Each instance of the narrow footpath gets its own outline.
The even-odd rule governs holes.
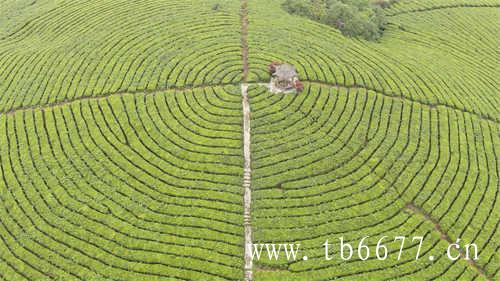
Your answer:
[[[244,226],[244,281],[253,281],[252,241],[251,208],[252,197],[251,194],[251,144],[250,117],[250,107],[248,95],[248,85],[247,83],[249,70],[248,57],[248,44],[247,40],[248,30],[248,0],[241,0],[241,8],[240,12],[241,20],[241,42],[242,52],[243,74],[243,82],[241,85],[242,105],[243,117],[243,141],[244,163],[244,171],[242,185],[244,196],[243,200],[244,206],[243,222]]]
[[[250,108],[247,91],[248,85],[243,83],[241,86],[243,117],[243,139],[244,161],[243,189],[244,193],[244,231],[245,235],[244,240],[245,244],[244,257],[245,261],[244,270],[244,281],[249,281],[253,280],[252,267],[253,267],[252,256],[252,237],[251,214],[251,203],[252,199],[251,194],[251,156],[250,143],[251,139],[250,126]]]
[[[426,211],[422,207],[415,205],[412,201],[404,207],[409,211],[414,214],[416,214],[424,217],[425,220],[432,223],[435,229],[440,235],[440,239],[446,241],[449,245],[453,244],[455,240],[451,238],[447,232],[443,230],[441,226],[439,221],[434,218]],[[485,279],[489,281],[493,281],[493,276],[489,276],[485,269],[473,259],[468,259],[466,252],[462,249],[458,249],[461,258],[465,261],[480,275]]]

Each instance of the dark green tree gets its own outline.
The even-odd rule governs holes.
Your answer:
[[[308,18],[331,26],[339,30],[346,36],[363,38],[367,40],[375,40],[379,39],[383,32],[386,22],[384,14],[381,7],[372,3],[368,0],[287,0],[283,5],[284,9],[290,13]]]

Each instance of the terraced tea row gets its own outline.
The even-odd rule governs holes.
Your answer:
[[[106,278],[117,280],[152,280],[168,278],[187,280],[235,280],[242,276],[243,244],[241,179],[242,175],[241,104],[238,88],[219,88],[180,92],[163,92],[152,95],[125,95],[35,110],[27,110],[0,116],[0,163],[1,171],[0,238],[0,263],[2,279],[13,280],[40,280],[46,278],[70,280],[100,280]]]
[[[488,116],[493,120],[498,121],[499,112],[495,105],[500,103],[497,89],[495,85],[498,79],[492,75],[495,71],[495,49],[499,42],[498,37],[490,36],[495,33],[492,27],[495,20],[500,14],[500,9],[482,8],[467,9],[446,11],[440,10],[419,14],[418,19],[410,14],[401,15],[392,19],[394,24],[406,30],[403,34],[390,34],[389,44],[393,45],[403,42],[416,42],[400,54],[404,55],[408,53],[416,53],[427,46],[432,46],[432,51],[441,53],[443,60],[437,60],[432,57],[426,58],[420,58],[437,76],[428,80],[441,84],[440,88],[446,90],[441,98],[453,101],[457,108],[470,109],[479,104],[489,108],[490,114],[480,114]],[[464,43],[469,41],[482,42],[473,48],[463,48]],[[441,38],[439,46],[433,46],[436,38]],[[448,93],[464,93],[463,97],[452,95]],[[465,33],[457,32],[457,29],[469,30]],[[439,88],[431,88],[431,92],[439,92]],[[481,59],[478,59],[478,54],[481,54]],[[436,23],[439,18],[439,24]]]
[[[250,1],[249,30],[249,45],[250,81],[267,81],[266,65],[271,61],[287,61],[297,66],[301,79],[350,86],[356,85],[428,104],[440,104],[477,114],[485,118],[499,122],[500,114],[495,105],[499,103],[496,86],[495,46],[500,44],[493,22],[499,15],[499,9],[489,7],[431,11],[422,13],[417,17],[407,14],[390,17],[388,27],[380,43],[372,43],[346,38],[332,28],[286,13],[280,6],[281,1],[259,1]],[[470,40],[478,42],[478,47],[470,48]]]
[[[7,37],[14,32],[19,29],[28,22],[42,13],[47,12],[57,7],[55,1],[51,0],[28,1],[24,0],[2,0],[2,9],[0,9],[0,40]]]
[[[217,1],[148,1],[136,2],[115,0],[111,1],[71,1],[62,3],[53,9],[33,19],[9,36],[0,40],[0,93],[0,110],[4,111],[24,106],[41,105],[88,96],[99,96],[107,93],[209,84],[218,84],[241,81],[242,70],[239,30],[239,3],[228,1],[214,11]]]
[[[500,7],[500,2],[497,0],[431,0],[407,0],[403,1],[395,1],[385,13],[390,16],[405,13],[426,12],[431,10],[446,9],[454,8],[495,7]]]
[[[473,115],[443,107],[432,107],[385,96],[358,88],[329,88],[310,85],[302,95],[269,95],[260,88],[255,88],[250,92],[252,101],[253,194],[254,243],[287,242],[301,243],[302,252],[310,259],[287,263],[285,258],[277,262],[260,261],[256,268],[256,280],[328,280],[342,277],[342,280],[391,280],[395,279],[432,280],[438,278],[445,280],[468,280],[483,276],[463,260],[452,262],[445,255],[448,242],[441,239],[431,222],[406,210],[406,203],[412,202],[426,210],[453,239],[477,243],[481,256],[479,263],[490,276],[497,274],[498,265],[494,257],[497,249],[494,240],[498,233],[498,151],[498,124],[482,120]],[[366,235],[372,236],[367,244],[374,248],[380,236],[425,236],[420,260],[415,261],[416,243],[406,244],[401,261],[396,260],[400,242],[387,242],[390,257],[382,262],[373,257],[365,261],[354,259],[344,263],[339,259],[325,262],[323,242],[342,236],[354,245]],[[428,261],[429,254],[437,257],[435,261]]]
[[[497,257],[499,168],[499,104],[496,48],[500,43],[495,29],[498,1],[402,1],[391,7],[389,29],[379,43],[347,39],[333,29],[286,13],[280,7],[282,0],[228,1],[63,1],[28,20],[6,36],[0,36],[0,266],[0,279],[15,280],[61,279],[66,280],[240,280],[244,275],[245,224],[251,221],[253,242],[299,242],[309,261],[258,262],[254,267],[255,280],[479,280],[498,278],[499,266]],[[371,248],[381,236],[426,236],[420,260],[415,261],[416,243],[405,244],[402,260],[395,259],[400,243],[387,243],[390,258],[383,260],[324,261],[323,242],[342,235],[355,245],[365,235]],[[307,88],[299,95],[272,95],[256,83],[268,82],[267,65],[274,60],[295,64]],[[252,169],[244,165],[243,148],[242,99],[239,85],[243,81],[254,82],[250,89],[251,144]],[[462,259],[454,262],[442,255],[452,238],[477,244],[481,259],[473,266]],[[244,209],[242,185],[252,189],[252,219]]]

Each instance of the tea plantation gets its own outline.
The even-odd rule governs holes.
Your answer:
[[[141,1],[107,0],[74,1],[58,0],[22,1],[0,0],[0,280],[417,280],[500,280],[500,203],[500,116],[499,35],[500,0],[399,0],[383,10],[387,21],[383,34],[377,42],[347,37],[333,27],[284,11],[283,0],[149,0]],[[264,84],[269,82],[268,64],[283,61],[295,65],[305,88],[301,93],[270,93]],[[246,260],[248,243],[301,243],[298,259],[254,260],[249,269]],[[340,236],[353,245],[355,256],[343,261],[335,249],[333,260],[325,260],[324,242],[337,243]],[[374,253],[364,261],[357,254],[359,241],[368,236],[364,243],[374,252],[380,238],[386,235],[387,259],[379,260]],[[456,240],[477,245],[478,259],[468,260],[463,249],[453,261],[445,252]],[[405,245],[393,240],[396,236],[408,237]],[[422,235],[423,245],[410,239]]]

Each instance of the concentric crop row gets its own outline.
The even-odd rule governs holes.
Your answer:
[[[369,42],[344,37],[333,28],[299,17],[290,15],[280,7],[280,1],[255,1],[250,4],[249,27],[249,48],[250,80],[259,82],[267,80],[266,66],[273,61],[282,61],[295,64],[302,79],[346,86],[359,86],[394,96],[432,105],[446,105],[452,108],[476,114],[483,118],[499,122],[499,112],[495,105],[499,103],[496,86],[496,53],[495,48],[498,44],[498,37],[493,27],[500,10],[493,7],[484,7],[443,10],[433,10],[416,15],[410,14],[403,14],[388,18],[389,23],[380,42]],[[471,47],[470,41],[477,42],[476,47]]]
[[[240,184],[242,174],[241,135],[239,128],[241,113],[239,97],[232,88],[206,88],[182,92],[167,91],[151,95],[142,94],[117,96],[36,110],[27,110],[1,116],[1,160],[0,251],[1,266],[7,280],[39,280],[47,277],[68,280],[84,279],[147,280],[168,278],[186,280],[235,280],[241,275],[242,245],[241,225],[242,199]]]
[[[275,268],[278,275],[274,275],[265,270],[257,274],[264,280],[271,277],[322,280],[328,280],[341,277],[346,280],[387,280],[408,278],[414,280],[432,280],[439,277],[445,280],[471,279],[479,274],[463,260],[452,262],[444,255],[449,242],[440,239],[440,235],[429,221],[406,210],[405,205],[410,202],[422,207],[434,217],[450,237],[478,245],[481,256],[479,263],[492,276],[499,268],[494,259],[496,248],[494,241],[498,227],[498,149],[491,144],[498,143],[498,125],[490,121],[484,121],[471,114],[461,112],[444,107],[433,107],[384,96],[378,93],[360,88],[329,87],[318,86],[313,83],[301,95],[269,95],[260,88],[254,88],[251,97],[253,106],[252,135],[254,172],[253,185],[254,243],[289,242],[301,243],[302,251],[310,257],[307,261],[275,262],[261,261],[260,268]],[[324,261],[323,243],[328,239],[333,240],[341,236],[354,244],[365,236],[370,236],[368,245],[374,247],[381,236],[425,236],[422,259],[415,261],[416,243],[406,245],[402,259],[398,261],[394,257],[399,250],[400,243],[388,243],[390,259],[381,262],[373,257],[367,261],[356,259],[346,262],[340,260]],[[438,256],[435,261],[428,261],[428,255]]]
[[[0,110],[5,111],[21,107],[48,104],[82,97],[103,95],[116,92],[135,91],[208,84],[212,85],[240,81],[242,65],[240,57],[238,4],[229,2],[214,11],[215,1],[204,1],[195,5],[182,1],[158,1],[134,2],[117,1],[78,1],[64,2],[56,8],[32,20],[10,36],[0,40],[0,93]]]

